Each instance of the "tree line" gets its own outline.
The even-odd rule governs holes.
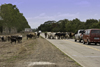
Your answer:
[[[25,29],[26,28],[30,28],[30,26],[29,26],[27,21],[25,17],[24,17],[22,13],[20,13],[19,9],[15,6],[17,5],[7,4],[2,4],[0,7],[0,17],[3,19],[0,19],[0,31],[1,33],[4,27],[8,27],[9,29],[14,27],[15,28],[16,28],[18,32],[19,32]]]
[[[77,30],[81,29],[85,29],[98,28],[100,29],[100,20],[94,19],[87,19],[86,22],[84,22],[80,21],[77,17],[76,19],[70,20],[66,19],[57,21],[57,22],[53,20],[54,21],[47,21],[43,23],[45,24],[41,24],[38,28],[40,30],[44,32],[72,32],[76,33],[77,31]]]

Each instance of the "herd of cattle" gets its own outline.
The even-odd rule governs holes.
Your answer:
[[[72,38],[75,34],[71,32],[46,32],[48,33],[44,33],[45,37],[45,38],[52,39],[67,39]]]
[[[18,42],[18,43],[22,42],[23,36],[18,34],[14,34],[12,35],[2,35],[0,36],[0,40],[1,42],[5,42],[8,41],[12,43],[15,42],[15,43]],[[26,35],[26,39],[29,39],[30,37],[30,39],[39,37],[40,33],[35,34],[37,33],[29,33],[27,34]],[[25,37],[25,36],[24,35],[24,37]]]
[[[22,35],[3,35],[5,36],[0,36],[0,41],[5,42],[6,41],[10,41],[11,43],[14,42],[16,43],[17,41],[20,42],[22,41]]]
[[[53,32],[46,32],[45,34],[44,32],[45,38],[52,39],[65,39],[68,38],[66,39],[71,38],[74,36],[74,33],[69,32],[71,33],[68,32],[55,32],[57,33]],[[1,35],[0,37],[0,41],[3,42],[8,41],[12,43],[12,42],[16,42],[14,43],[19,42],[17,43],[22,42],[23,36],[21,35],[3,35],[5,36]],[[26,38],[29,39],[30,37],[30,39],[34,38],[38,38],[39,37],[41,33],[37,33],[33,32],[35,33],[30,33],[26,34]]]

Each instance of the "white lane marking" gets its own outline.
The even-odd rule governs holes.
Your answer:
[[[52,65],[56,63],[46,62],[31,62],[28,66],[28,67],[36,65]]]

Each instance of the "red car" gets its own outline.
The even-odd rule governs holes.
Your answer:
[[[92,43],[95,43],[96,46],[98,42],[99,44],[100,42],[100,29],[86,29],[84,34],[83,35],[83,44],[87,43],[88,45]]]

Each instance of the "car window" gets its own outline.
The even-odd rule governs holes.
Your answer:
[[[91,34],[90,33],[90,30],[87,30],[87,35]]]
[[[78,33],[85,33],[85,31],[81,31]]]
[[[99,33],[100,35],[100,30],[91,30],[91,33]]]

